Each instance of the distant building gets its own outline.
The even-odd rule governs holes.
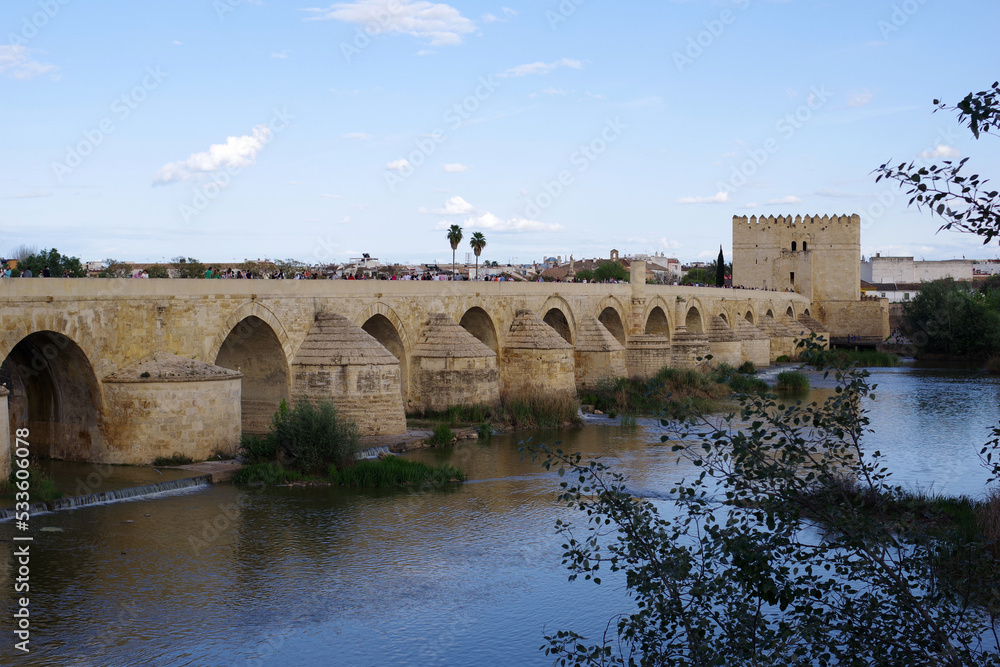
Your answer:
[[[915,261],[913,257],[883,257],[877,253],[867,260],[862,259],[860,266],[860,275],[861,279],[873,284],[906,283],[915,283],[926,282],[949,277],[956,280],[969,281],[973,280],[975,260]]]

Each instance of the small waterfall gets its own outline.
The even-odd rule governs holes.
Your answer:
[[[388,446],[378,446],[360,451],[356,454],[356,459],[360,460],[369,459],[377,459],[383,456],[388,456],[392,454]]]
[[[31,515],[47,512],[148,497],[159,495],[185,489],[209,485],[212,478],[208,475],[181,479],[84,495],[58,499],[44,503],[35,503],[31,505]],[[15,517],[15,508],[2,508],[0,512],[0,522]]]

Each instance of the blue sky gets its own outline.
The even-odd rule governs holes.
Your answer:
[[[871,171],[886,161],[970,157],[978,173],[1000,177],[997,137],[974,140],[950,112],[932,113],[934,97],[953,103],[998,79],[1000,58],[995,39],[1000,4],[965,0],[786,0],[611,2],[604,0],[517,0],[437,3],[413,0],[365,0],[319,5],[271,0],[194,0],[86,3],[79,0],[9,0],[0,7],[0,256],[21,244],[52,247],[90,261],[109,257],[148,262],[185,254],[206,261],[293,257],[309,262],[338,261],[367,252],[387,262],[451,260],[444,229],[454,223],[487,236],[483,259],[530,261],[552,255],[605,256],[612,247],[624,253],[662,252],[686,261],[714,257],[721,242],[729,255],[732,215],[861,214],[863,251],[937,259],[999,255],[970,235],[937,231],[939,220],[906,207],[906,197],[894,186],[875,183]]]

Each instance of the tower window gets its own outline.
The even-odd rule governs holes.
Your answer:
[[[807,251],[807,241],[803,241],[802,248],[803,251]]]
[[[790,272],[790,282],[793,286],[795,283],[795,274],[794,272]]]
[[[791,244],[791,249],[792,251],[796,251],[797,249],[797,243],[794,241],[792,241]]]

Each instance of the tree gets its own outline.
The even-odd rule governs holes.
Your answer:
[[[38,249],[37,246],[22,244],[11,250],[11,258],[17,259],[18,261],[22,261],[30,256],[38,253]]]
[[[159,278],[164,279],[170,277],[166,266],[162,264],[151,264],[146,270],[149,278]]]
[[[603,463],[543,446],[534,448],[562,477],[560,499],[580,512],[586,524],[582,533],[571,522],[557,521],[557,530],[565,540],[563,562],[572,574],[601,584],[602,569],[620,577],[636,604],[596,643],[568,629],[549,635],[543,648],[562,665],[758,665],[997,665],[995,614],[984,608],[985,573],[997,574],[988,539],[935,532],[948,514],[929,503],[906,514],[907,490],[892,484],[879,453],[866,450],[861,441],[869,426],[864,403],[872,396],[866,370],[832,368],[837,388],[822,404],[785,404],[768,395],[739,396],[740,410],[724,423],[702,416],[687,422],[662,422],[670,434],[662,437],[692,474],[654,501],[635,497],[634,487]],[[988,461],[1000,450],[1000,428],[982,450]],[[816,342],[809,342],[804,358],[821,359]],[[990,464],[995,478],[1000,465]]]
[[[452,274],[452,280],[455,280],[455,253],[459,244],[463,238],[462,229],[458,224],[452,224],[447,233],[447,237],[453,251]]]
[[[693,285],[697,284],[704,285],[709,285],[714,278],[714,273],[709,270],[711,269],[697,268],[693,268],[685,274],[681,281],[681,285]]]
[[[478,261],[481,254],[482,250],[487,244],[485,237],[481,232],[474,232],[470,241],[470,245],[475,253],[476,259],[476,278],[479,279],[478,268]]]
[[[598,282],[604,282],[610,280],[614,280],[618,282],[629,282],[629,273],[618,261],[607,261],[600,264],[594,271],[594,280]]]
[[[103,261],[104,267],[97,277],[106,278],[128,278],[132,276],[134,269],[134,265],[130,263],[110,258]]]
[[[724,287],[725,285],[726,266],[723,253],[722,247],[720,244],[720,249],[715,268],[715,283],[716,287]]]
[[[876,183],[884,179],[897,181],[910,197],[909,205],[915,204],[919,210],[925,207],[945,221],[939,230],[954,229],[982,236],[986,245],[1000,233],[1000,191],[987,189],[988,181],[977,174],[966,175],[962,172],[969,158],[964,158],[956,164],[949,160],[928,166],[920,165],[913,161],[893,167],[884,162],[876,171]],[[954,107],[947,106],[938,99],[933,100],[936,110],[958,110],[959,121],[968,125],[975,139],[979,139],[981,134],[1000,129],[1000,82],[994,82],[988,90],[969,94]]]
[[[172,268],[176,273],[179,278],[204,278],[206,267],[196,259],[191,257],[184,258],[183,256],[173,258]]]
[[[19,276],[25,269],[30,269],[35,277],[41,276],[43,268],[48,267],[52,277],[62,277],[68,268],[71,277],[86,277],[87,273],[78,257],[71,257],[63,255],[54,248],[47,250],[43,250],[30,255],[18,261],[17,270],[11,275]]]
[[[975,288],[968,284],[946,278],[921,284],[921,289],[914,299],[905,305],[902,330],[923,353],[983,358],[1000,351],[1000,313],[988,303],[991,291],[988,287]]]

